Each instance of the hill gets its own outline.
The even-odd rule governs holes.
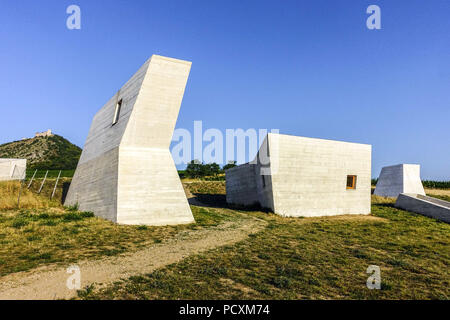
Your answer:
[[[27,169],[75,169],[81,154],[81,148],[80,148],[61,136],[57,135],[50,136],[38,137],[11,142],[0,145],[0,158],[27,158]]]

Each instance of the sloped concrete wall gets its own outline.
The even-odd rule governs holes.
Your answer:
[[[404,183],[403,188],[403,193],[415,193],[421,195],[425,195],[425,193],[420,176],[420,165],[403,164],[403,179]]]
[[[119,155],[119,147],[145,76],[151,59],[150,58],[94,116],[92,123],[67,195],[65,201],[66,205],[78,204],[80,210],[93,212],[99,216],[117,223],[117,199]],[[116,105],[121,98],[122,100],[121,112],[117,123],[112,126]]]
[[[440,220],[445,222],[450,223],[450,202],[418,194],[402,193],[397,198],[395,206],[398,208],[420,214]]]
[[[0,181],[17,180],[21,180],[25,179],[26,173],[26,165],[27,159],[0,159]]]
[[[156,225],[177,224],[195,222],[190,209],[169,150],[170,143],[191,66],[191,62],[153,55],[138,71],[95,116],[81,157],[66,199],[66,204],[78,203],[81,210],[93,211],[97,215],[119,223]],[[112,124],[117,102],[122,99],[122,106],[119,119],[116,124]]]
[[[383,167],[378,180],[374,193],[375,195],[387,197],[397,197],[401,193],[415,193],[425,195],[422,183],[420,177],[420,165],[412,164],[400,164],[398,165]]]

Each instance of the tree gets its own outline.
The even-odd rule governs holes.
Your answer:
[[[201,177],[203,173],[202,174],[203,168],[203,164],[201,163],[197,160],[193,160],[187,165],[186,170],[186,175],[190,177],[195,178]]]
[[[236,161],[229,161],[228,164],[223,166],[223,169],[224,171],[228,169],[232,168],[236,166]]]
[[[187,176],[191,177],[192,178],[196,178],[210,176],[215,176],[219,174],[220,172],[220,166],[216,163],[205,164],[201,163],[197,160],[192,160],[187,166],[185,171]]]

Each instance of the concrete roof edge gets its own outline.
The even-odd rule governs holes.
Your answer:
[[[174,58],[163,56],[155,54],[153,54],[147,61],[153,58],[159,58],[157,59],[167,60],[172,62],[184,64],[188,65],[192,65],[192,62],[190,61]]]
[[[274,133],[270,132],[266,135],[275,135],[284,136],[295,137],[305,139],[318,140],[335,142],[351,144],[355,144],[367,146],[372,147],[372,145],[363,143],[353,142],[338,140],[328,139],[318,138],[299,136],[286,134]]]

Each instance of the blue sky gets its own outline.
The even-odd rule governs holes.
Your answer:
[[[293,1],[136,1],[62,1],[21,1],[3,0],[0,12],[0,90],[1,96],[0,143],[21,139],[49,128],[80,146],[84,144],[93,115],[153,53],[192,61],[193,65],[176,127],[193,130],[193,120],[202,120],[204,129],[217,128],[225,132],[225,128],[278,128],[281,133],[372,144],[373,148],[372,175],[377,178],[382,166],[403,163],[421,163],[423,178],[450,180],[450,0],[414,1],[327,1],[323,0]],[[81,7],[81,30],[67,30],[66,25],[66,9],[71,3]],[[366,29],[366,9],[371,3],[381,7],[381,30]]]

